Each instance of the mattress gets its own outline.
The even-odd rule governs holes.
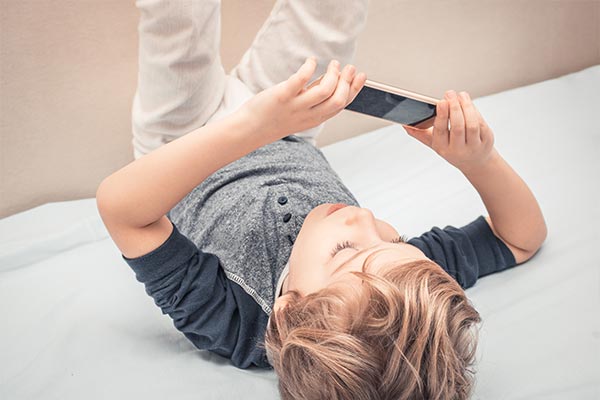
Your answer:
[[[93,198],[47,204],[0,220],[0,399],[105,399],[109,398],[180,399],[278,399],[277,380],[273,371],[235,369],[228,360],[194,347],[159,310],[134,277],[102,224]],[[497,149],[530,186],[542,207],[550,233],[540,252],[527,263],[481,279],[465,292],[482,316],[476,362],[475,399],[600,399],[600,263],[594,249],[598,246],[600,129],[596,118],[600,110],[600,65],[557,78],[473,100],[495,133]],[[390,126],[322,148],[328,160],[362,205],[406,235],[417,235],[433,227],[466,224],[486,211],[478,195],[463,176],[431,150],[407,135],[400,125]]]

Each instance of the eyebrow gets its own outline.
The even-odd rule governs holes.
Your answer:
[[[353,256],[339,265],[332,273],[332,275],[336,273],[344,267],[349,263],[361,255],[370,250],[371,250],[378,246],[376,245],[369,248],[364,249],[358,252]],[[388,243],[402,244],[405,242],[400,242],[396,243],[394,242],[390,242]],[[386,249],[381,249],[384,250]]]
[[[360,255],[373,248],[373,247],[365,249],[359,251],[353,256],[347,260],[343,262],[333,271],[332,275],[336,273],[345,266],[353,260],[360,256]]]

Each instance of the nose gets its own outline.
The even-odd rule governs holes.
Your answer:
[[[348,218],[346,222],[356,234],[355,238],[356,242],[362,247],[368,248],[373,246],[380,242],[381,238],[378,232],[375,216],[371,210],[363,208],[357,208]]]
[[[383,241],[385,242],[389,242],[401,235],[392,225],[384,221],[376,219],[372,211],[368,209],[355,207],[349,207],[347,208],[353,212],[346,215],[345,223],[353,231],[357,238],[353,239],[358,243],[362,244],[365,247],[370,247]]]
[[[370,226],[375,228],[375,219],[374,215],[371,210],[364,208],[357,208],[354,213],[349,216],[346,222],[349,225],[357,224],[358,225]]]

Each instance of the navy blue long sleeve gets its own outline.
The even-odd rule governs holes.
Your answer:
[[[173,225],[173,232],[163,244],[148,254],[132,259],[122,256],[136,274],[136,279],[144,284],[147,294],[151,296],[164,314],[168,314],[172,319],[175,327],[185,335],[197,348],[211,351],[230,359],[234,365],[240,368],[247,368],[253,365],[260,367],[270,367],[265,354],[256,344],[263,341],[268,316],[254,300],[237,284],[227,278],[215,255],[201,251]]]
[[[429,258],[438,264],[465,289],[474,285],[478,278],[494,273],[499,272],[516,265],[514,256],[508,247],[498,238],[494,234],[484,217],[480,216],[476,220],[461,228],[456,228],[452,226],[447,226],[443,229],[436,227],[418,237],[410,239],[408,243],[417,247]]]

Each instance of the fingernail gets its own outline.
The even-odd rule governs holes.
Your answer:
[[[446,94],[449,99],[455,99],[456,97],[456,92],[452,90],[448,91],[447,90]]]
[[[465,92],[460,92],[460,95],[463,100],[469,100],[468,94]]]

